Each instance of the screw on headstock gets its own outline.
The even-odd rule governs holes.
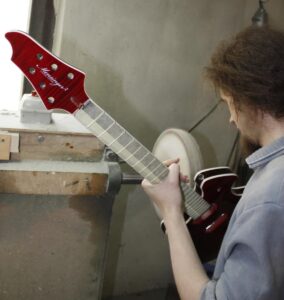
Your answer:
[[[70,72],[70,73],[67,74],[67,78],[71,80],[74,79],[74,74]]]
[[[36,54],[38,55],[36,55],[38,60],[42,60],[43,58],[43,54],[39,53]]]
[[[54,71],[56,71],[58,69],[58,65],[54,63],[51,65],[51,69]]]
[[[55,98],[53,97],[48,97],[48,101],[51,105],[52,104],[55,102]]]
[[[40,84],[40,88],[43,89],[47,88],[46,87],[46,83],[45,82],[41,82]]]
[[[36,71],[34,67],[30,67],[29,70],[30,75],[31,74],[35,74]]]

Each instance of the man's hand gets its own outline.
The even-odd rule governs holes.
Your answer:
[[[168,215],[173,214],[178,214],[179,216],[183,214],[183,206],[182,197],[179,184],[180,180],[188,183],[188,177],[184,175],[180,174],[180,169],[178,163],[180,159],[166,160],[164,163],[169,169],[169,174],[164,180],[157,184],[151,184],[148,180],[144,179],[142,183],[142,187],[146,193],[150,198],[153,202],[162,216],[160,217],[164,218]]]

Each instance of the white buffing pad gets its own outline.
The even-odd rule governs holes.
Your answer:
[[[191,134],[184,130],[180,129],[173,128],[169,128],[161,133],[161,134],[156,141],[153,148],[153,153],[159,160],[164,161],[170,159],[180,158],[180,165],[181,173],[188,176],[192,185],[195,174],[203,168],[203,162],[201,153],[198,145],[195,139]]]

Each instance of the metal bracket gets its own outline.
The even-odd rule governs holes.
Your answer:
[[[109,148],[107,146],[104,148],[103,159],[104,161],[111,162],[121,163],[125,163],[125,161],[121,159],[118,155]]]
[[[109,178],[107,186],[107,192],[114,193],[118,193],[120,189],[121,184],[140,184],[143,179],[139,174],[130,174],[122,173],[120,166],[121,163],[125,163],[125,161],[123,160],[115,153],[109,148],[105,147],[103,155],[103,160],[107,162],[108,162],[109,170]]]
[[[46,109],[43,103],[39,97],[32,94],[24,94],[22,98],[20,110],[20,121],[23,123],[33,123],[48,124],[52,123],[52,111]]]
[[[120,189],[122,181],[122,174],[120,166],[118,163],[110,162],[108,165],[109,171],[107,184],[106,188],[106,192],[110,194],[114,195],[118,193]]]

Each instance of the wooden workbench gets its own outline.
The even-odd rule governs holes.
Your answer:
[[[18,112],[0,112],[0,119],[0,273],[0,300],[79,300],[100,299],[113,200],[114,196],[105,192],[108,178],[108,164],[102,161],[103,145],[91,134],[83,128],[70,114],[54,114],[52,125],[21,124]]]

